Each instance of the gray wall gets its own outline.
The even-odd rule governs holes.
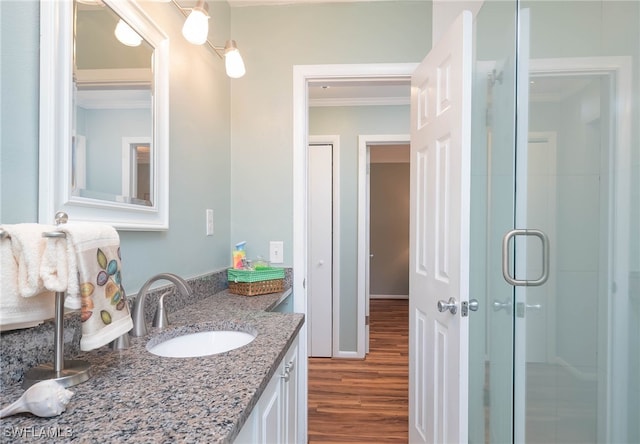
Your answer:
[[[392,295],[409,296],[409,251],[410,169],[409,163],[371,163],[370,168],[370,251],[373,256],[370,262],[370,295]]]

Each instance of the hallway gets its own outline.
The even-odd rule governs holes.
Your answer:
[[[308,393],[308,440],[309,444],[334,443],[406,443],[408,439],[408,300],[390,300],[372,299],[370,306],[370,351],[365,360],[353,360],[322,358],[309,358]]]

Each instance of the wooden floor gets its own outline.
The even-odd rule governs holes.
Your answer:
[[[322,358],[309,358],[308,389],[308,442],[312,444],[329,443],[407,443],[408,439],[408,300],[383,300],[373,299],[370,308],[370,351],[365,360],[353,360]]]

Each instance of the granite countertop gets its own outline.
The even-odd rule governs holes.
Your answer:
[[[270,312],[291,291],[259,296],[242,296],[230,294],[225,290],[168,315],[171,326],[162,331],[151,328],[147,337],[131,338],[131,348],[115,352],[107,346],[73,357],[89,361],[92,367],[92,377],[87,381],[69,388],[74,394],[62,415],[50,418],[40,418],[26,413],[0,419],[2,442],[16,442],[20,440],[46,439],[57,442],[152,442],[156,443],[191,442],[232,442],[237,435],[302,325],[304,318],[303,314]],[[185,331],[198,331],[208,329],[230,329],[257,333],[256,339],[244,347],[217,355],[194,358],[170,358],[155,356],[144,349],[147,343],[160,335],[167,338]],[[3,407],[18,398],[24,390],[16,384],[2,389],[0,401]]]

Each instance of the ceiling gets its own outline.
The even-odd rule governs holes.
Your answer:
[[[327,81],[315,81],[309,83],[309,106],[343,106],[366,105],[408,105],[410,97],[410,79],[361,79],[357,80],[349,79],[333,80]]]
[[[393,0],[227,0],[227,1],[231,7],[251,6],[266,5],[287,5],[296,4],[319,3],[339,3],[360,2],[383,1],[395,1]]]
[[[529,93],[531,101],[548,102],[560,102],[575,94],[579,93],[587,87],[598,76],[582,75],[564,75],[542,76],[536,76],[532,75],[530,79],[529,88]]]

